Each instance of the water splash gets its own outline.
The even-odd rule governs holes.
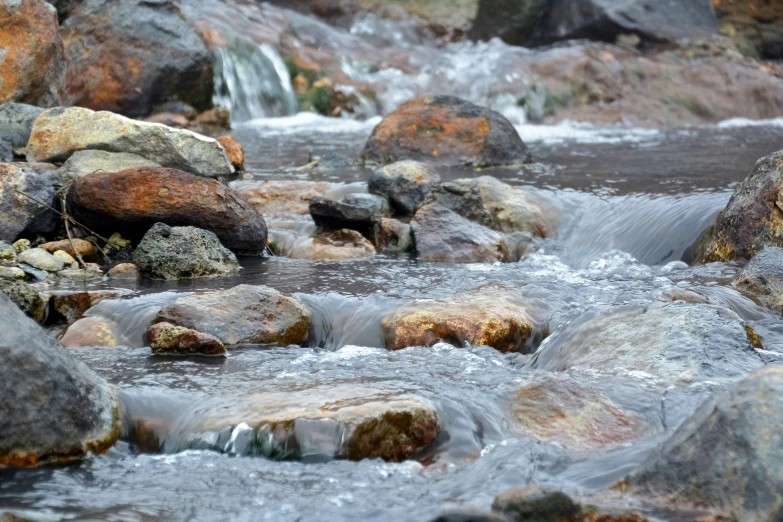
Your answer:
[[[232,121],[237,123],[259,118],[285,116],[295,114],[297,110],[297,103],[286,66],[276,49],[268,44],[254,45],[240,42],[236,42],[227,47],[215,49],[215,93],[212,99],[215,105],[228,109],[231,113]]]

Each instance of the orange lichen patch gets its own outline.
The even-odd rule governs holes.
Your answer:
[[[555,442],[571,450],[591,450],[612,447],[637,438],[643,434],[646,423],[632,414],[626,413],[605,396],[587,386],[580,385],[567,376],[561,377],[546,377],[522,388],[516,394],[512,408],[514,416],[524,434],[548,442]]]
[[[225,150],[229,160],[234,167],[239,170],[243,168],[244,164],[244,150],[240,143],[231,135],[225,135],[217,138],[216,139]]]
[[[43,1],[24,0],[17,4],[13,3],[0,5],[0,85],[0,103],[12,101],[34,104],[52,105],[57,99],[64,54],[63,45],[58,33],[58,24],[56,12]]]

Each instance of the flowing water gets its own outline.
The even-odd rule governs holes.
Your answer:
[[[286,521],[425,521],[449,509],[488,509],[494,496],[507,489],[536,482],[582,495],[601,490],[628,476],[699,404],[716,383],[665,387],[648,376],[573,371],[570,378],[599,390],[620,407],[644,420],[645,431],[638,440],[607,450],[576,451],[523,436],[510,411],[517,390],[536,375],[524,366],[530,354],[503,354],[485,347],[439,345],[392,352],[383,349],[379,322],[386,313],[415,299],[448,297],[494,281],[510,285],[529,302],[536,333],[526,351],[533,352],[547,332],[555,332],[586,311],[609,305],[642,304],[695,296],[732,309],[760,333],[770,361],[783,351],[783,327],[778,317],[727,286],[738,267],[724,264],[690,267],[680,259],[728,200],[736,184],[747,176],[756,159],[783,147],[783,126],[778,121],[759,124],[737,121],[710,127],[661,131],[577,125],[536,126],[514,119],[536,162],[521,169],[483,171],[550,201],[563,217],[559,232],[518,263],[453,265],[419,262],[411,255],[379,255],[371,259],[345,262],[311,262],[278,257],[242,258],[243,271],[232,277],[171,282],[121,283],[133,293],[121,299],[102,302],[87,313],[112,320],[124,348],[75,348],[71,352],[120,389],[127,407],[126,418],[154,419],[170,427],[160,453],[146,453],[124,441],[105,454],[72,466],[0,471],[0,506],[47,520],[163,521],[263,520]],[[249,455],[235,440],[193,431],[203,420],[257,401],[281,402],[308,394],[331,394],[334,390],[378,399],[413,395],[430,401],[437,411],[442,433],[426,459],[395,464],[372,460],[357,462],[316,458],[280,461]],[[232,184],[243,191],[271,179],[330,182],[333,195],[364,191],[370,171],[360,166],[323,171],[298,169],[315,157],[337,152],[356,159],[376,120],[335,120],[293,112],[290,83],[272,81],[280,75],[280,57],[262,41],[242,55],[225,53],[217,99],[245,116],[233,133],[245,147],[248,175]],[[309,347],[241,346],[224,358],[155,358],[144,345],[143,333],[159,308],[185,292],[232,287],[241,283],[267,285],[299,296],[314,310]],[[309,24],[311,37],[335,38],[318,21],[292,15],[295,24]],[[470,170],[441,170],[444,180],[476,175]],[[75,288],[115,288],[114,281],[74,284]],[[313,226],[305,215],[294,225],[304,231]],[[462,56],[464,71],[473,68],[471,51]],[[360,27],[340,36],[358,38]],[[270,81],[255,84],[251,72]],[[252,26],[252,16],[236,22]]]

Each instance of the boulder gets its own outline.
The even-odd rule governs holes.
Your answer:
[[[51,175],[47,174],[40,174],[31,169],[25,168],[19,168],[9,164],[0,164],[0,216],[0,240],[14,242],[21,236],[49,235],[55,231],[59,223],[59,216],[45,205],[55,208],[58,206],[56,192]]]
[[[126,238],[137,241],[156,223],[160,222],[172,226],[192,226],[213,232],[224,246],[240,254],[257,255],[265,249],[267,238],[266,224],[260,213],[236,192],[217,181],[196,176],[172,169],[156,168],[137,168],[114,173],[95,173],[87,175],[74,183],[69,190],[68,200],[71,211],[77,220],[97,232],[108,235],[118,231]]]
[[[588,385],[580,383],[568,374],[540,374],[520,388],[513,398],[512,413],[521,434],[546,442],[552,442],[572,451],[591,451],[618,447],[649,433],[649,427],[645,421],[632,413],[624,411],[606,396]]]
[[[532,368],[550,371],[563,371],[575,368],[619,373],[638,372],[646,374],[665,384],[684,385],[702,381],[731,382],[742,378],[765,364],[753,345],[758,343],[758,335],[731,310],[713,305],[677,301],[670,303],[654,303],[646,306],[632,305],[590,310],[544,341],[528,365]]]
[[[775,365],[755,372],[742,381],[729,393],[717,393],[711,398],[665,442],[631,479],[631,490],[649,500],[657,499],[668,507],[674,505],[707,508],[719,511],[730,519],[751,522],[762,522],[778,520],[783,516],[783,433],[780,429],[783,406],[783,366]]]
[[[48,242],[40,245],[40,248],[52,254],[58,251],[63,251],[72,256],[80,256],[86,261],[94,261],[97,256],[97,249],[91,242],[82,239],[74,238],[72,239],[66,239],[58,241]]]
[[[24,263],[40,270],[48,272],[56,272],[63,269],[65,264],[62,258],[57,257],[40,248],[32,248],[20,253],[17,258],[19,263]]]
[[[16,306],[33,319],[39,322],[43,322],[46,317],[46,303],[40,296],[37,290],[30,285],[20,280],[0,278],[0,292],[9,298]],[[4,317],[4,322],[7,321],[6,325],[11,324],[9,318]]]
[[[172,325],[168,323],[158,323],[149,327],[146,333],[153,355],[224,355],[226,351],[224,344],[216,337],[185,328]]]
[[[375,127],[362,152],[363,159],[380,163],[390,163],[406,159],[443,164],[466,164],[476,167],[484,167],[519,164],[529,160],[528,151],[512,124],[501,114],[452,96],[428,96],[406,102],[390,113]]]
[[[381,218],[374,223],[373,236],[373,243],[378,250],[393,252],[407,252],[413,250],[413,239],[410,225],[391,218]]]
[[[439,175],[431,168],[424,164],[414,161],[401,161],[381,167],[372,174],[368,182],[368,192],[388,198],[397,213],[404,215],[414,215],[419,208],[424,205],[429,193],[440,181]]]
[[[0,103],[16,102],[47,107],[59,105],[60,101],[59,91],[62,85],[65,71],[63,43],[58,32],[57,13],[51,5],[42,0],[16,0],[0,4],[0,25],[3,29],[0,33],[0,56],[2,60],[0,70]]]
[[[725,262],[735,260],[749,260],[766,246],[774,246],[783,247],[783,174],[783,151],[778,151],[758,161],[750,175],[741,183],[715,221],[686,255],[685,260],[696,263]]]
[[[110,173],[140,167],[160,167],[160,165],[136,154],[117,152],[107,152],[99,150],[82,150],[74,153],[67,159],[58,172],[64,181],[75,180],[94,172],[103,172]]]
[[[713,4],[716,10],[722,33],[734,39],[742,50],[750,56],[771,60],[778,60],[783,59],[783,5],[779,2],[768,2],[764,0],[747,0],[740,2],[729,0],[713,0]]]
[[[22,148],[26,146],[29,139],[34,121],[45,109],[27,104],[16,103],[5,103],[0,105],[0,141],[6,141],[14,148]]]
[[[275,254],[292,258],[319,261],[334,261],[360,259],[374,256],[376,252],[374,246],[358,232],[354,230],[343,229],[330,232],[323,232],[313,237],[275,232],[275,238],[270,247]]]
[[[438,415],[432,403],[425,398],[366,383],[359,385],[349,383],[321,385],[315,384],[293,390],[278,390],[266,385],[263,390],[230,398],[216,397],[198,402],[198,406],[187,408],[173,419],[154,419],[155,428],[150,430],[143,416],[134,418],[136,428],[130,438],[131,443],[139,440],[151,449],[167,452],[179,452],[191,448],[218,451],[235,455],[260,456],[277,460],[303,460],[322,461],[328,459],[379,459],[396,462],[417,458],[434,444],[440,430]]]
[[[0,329],[0,350],[4,364],[0,368],[0,443],[0,466],[29,466],[48,461],[61,462],[84,456],[88,453],[103,453],[116,441],[120,432],[117,400],[111,387],[82,363],[75,360],[41,328],[26,316],[4,295],[0,294],[0,315],[5,323],[13,326]]]
[[[732,285],[739,290],[757,299],[762,305],[783,315],[783,248],[768,246],[754,257],[740,270],[732,281]]]
[[[552,488],[536,485],[532,485],[522,488],[507,490],[496,497],[492,506],[492,511],[503,516],[510,522],[649,522],[647,518],[635,512],[624,509],[598,507],[593,505],[582,504],[561,491]]]
[[[212,292],[202,292],[180,297],[162,309],[154,321],[155,323],[166,322],[176,326],[180,326],[214,336],[226,345],[249,344],[275,344],[283,346],[304,344],[308,339],[312,312],[297,298],[283,294],[271,288],[263,286],[240,285],[231,289]]]
[[[503,352],[516,352],[522,350],[533,331],[533,325],[523,300],[508,288],[489,285],[447,300],[426,300],[416,301],[395,310],[382,319],[381,332],[387,349],[396,350],[418,346],[430,346],[442,341],[461,348],[468,344],[474,346],[489,346]]]
[[[34,123],[27,149],[27,161],[64,161],[77,151],[86,150],[100,150],[108,152],[133,153],[165,167],[178,168],[204,177],[215,177],[231,175],[234,171],[223,148],[216,140],[185,130],[168,127],[163,125],[132,120],[121,115],[103,111],[97,112],[81,107],[52,108],[42,113]]]
[[[215,138],[224,149],[231,164],[237,170],[242,170],[244,166],[244,150],[241,144],[231,135],[226,135]]]
[[[427,261],[461,263],[482,263],[505,262],[510,260],[508,248],[505,240],[501,234],[467,219],[437,203],[433,203],[420,208],[410,223],[419,260]]]
[[[109,279],[126,280],[136,280],[140,279],[140,273],[137,266],[131,263],[121,263],[109,270],[106,274]]]
[[[375,221],[389,215],[389,203],[383,198],[370,194],[353,194],[338,202],[333,200],[318,196],[312,198],[309,203],[310,214],[317,226],[330,230],[341,229],[355,230],[361,233],[366,237],[371,237]]]
[[[639,36],[642,40],[651,42],[674,41],[685,38],[702,38],[717,34],[718,22],[711,0],[676,0],[665,2],[649,2],[641,0],[554,0],[547,2],[540,0],[504,0],[500,2],[489,0],[480,0],[477,16],[470,34],[473,39],[482,40],[498,37],[513,45],[535,45],[575,39],[589,39],[613,43],[620,35],[631,34]]]
[[[76,321],[61,332],[57,337],[63,345],[67,347],[114,347],[119,344],[115,326],[112,322],[100,317],[87,316]]]
[[[239,270],[240,266],[234,254],[222,245],[214,233],[194,227],[171,227],[162,223],[158,223],[149,229],[133,254],[133,260],[142,275],[149,278],[166,280],[226,275],[232,274]]]
[[[121,2],[109,0],[84,0],[64,23],[61,30],[68,62],[64,98],[68,104],[99,110],[106,110],[134,117],[146,116],[156,104],[176,99],[188,103],[201,110],[211,107],[213,90],[213,62],[211,54],[193,27],[186,21],[182,12],[174,1],[125,0]]]

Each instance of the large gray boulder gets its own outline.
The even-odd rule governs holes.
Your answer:
[[[741,379],[764,364],[754,345],[758,343],[758,335],[731,310],[718,306],[677,301],[672,303],[654,303],[646,306],[630,305],[589,311],[544,341],[528,366],[534,369],[553,371],[566,371],[574,368],[622,373],[635,372],[649,375],[663,384],[678,385],[704,381],[729,382]]]
[[[136,154],[119,152],[115,153],[98,150],[85,150],[76,152],[68,158],[58,171],[61,178],[66,181],[78,179],[94,172],[119,172],[123,170],[141,167],[159,167],[162,166]]]
[[[33,124],[35,120],[44,110],[43,108],[25,104],[17,103],[6,103],[0,105],[0,141],[7,141],[12,147],[17,148],[25,147],[29,139]]]
[[[428,261],[462,263],[505,262],[510,260],[508,248],[504,237],[495,231],[473,222],[434,202],[419,209],[411,223],[416,251],[420,260]]]
[[[764,306],[783,314],[783,248],[769,246],[754,257],[748,263],[735,277],[732,283],[735,288],[755,298]]]
[[[109,448],[119,437],[118,405],[111,387],[82,363],[73,359],[62,346],[23,313],[4,295],[0,293],[0,314],[3,318],[3,325],[0,329],[0,351],[3,363],[0,368],[0,466],[27,466],[51,460],[59,462],[83,456],[88,452],[100,453]]]
[[[20,168],[13,165],[0,163],[0,229],[0,240],[9,242],[13,242],[22,236],[32,236],[36,234],[48,235],[56,230],[59,222],[59,216],[45,205],[52,207],[58,206],[55,188],[52,182],[51,174],[39,173],[29,168]]]
[[[34,123],[27,149],[27,161],[64,161],[77,151],[89,149],[136,154],[165,167],[175,168],[206,177],[216,177],[232,174],[234,170],[222,146],[215,140],[187,130],[176,129],[159,124],[137,121],[106,111],[97,112],[81,107],[58,108],[43,112]]]
[[[180,297],[170,304],[162,308],[153,323],[165,322],[214,336],[226,345],[251,344],[303,345],[308,339],[312,313],[300,300],[265,286],[240,285],[230,289],[212,292],[202,292]]]
[[[673,505],[705,507],[721,511],[731,519],[746,522],[769,522],[783,519],[783,390],[783,366],[775,365],[758,371],[743,380],[729,393],[718,393],[711,398],[662,445],[631,479],[632,490],[648,499],[658,499],[669,507]]]
[[[133,254],[133,260],[143,276],[154,279],[170,280],[213,276],[228,275],[238,271],[240,267],[235,255],[222,245],[214,233],[194,227],[171,227],[163,223],[157,223],[147,232]]]
[[[718,30],[717,16],[710,0],[671,0],[665,1],[625,0],[480,0],[477,15],[469,35],[473,40],[488,40],[496,36],[513,45],[534,45],[574,39],[585,39],[614,42],[620,34],[636,34],[644,40],[653,42],[674,41],[684,38],[697,38],[717,34]]]
[[[429,193],[440,181],[440,177],[431,167],[415,161],[405,160],[381,167],[372,174],[368,182],[368,192],[388,198],[397,213],[404,215],[414,215],[419,208],[424,205]]]

